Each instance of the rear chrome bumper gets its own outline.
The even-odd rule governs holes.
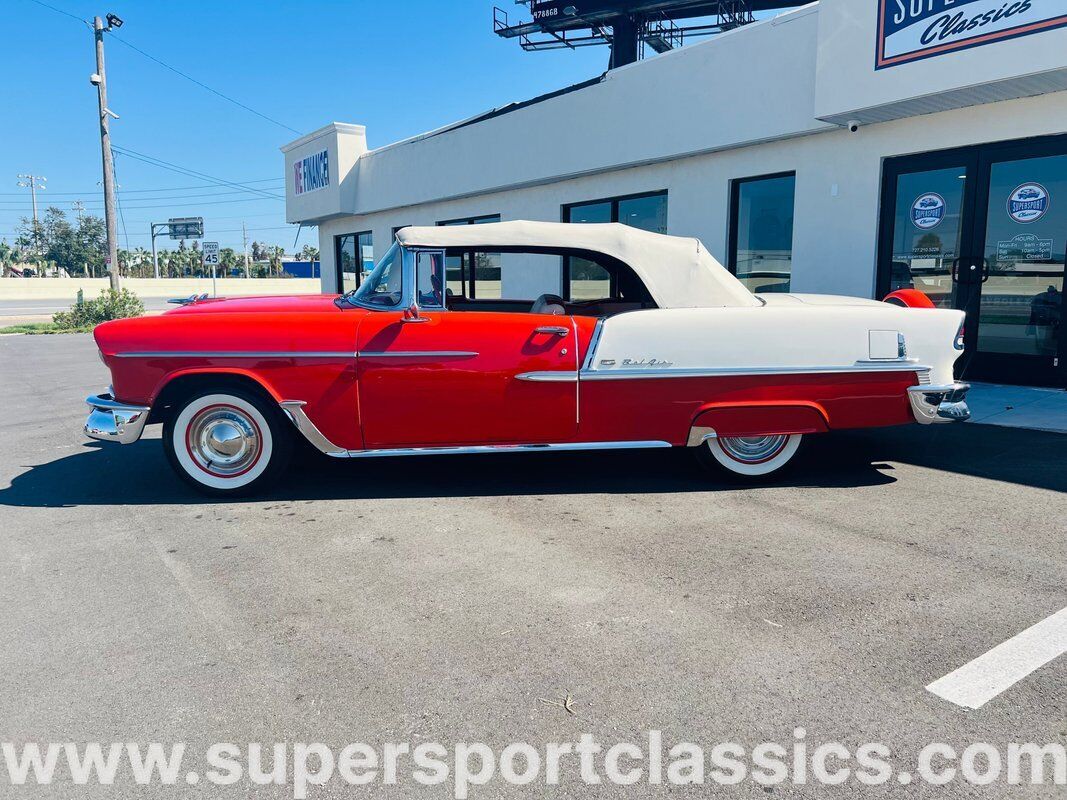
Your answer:
[[[91,410],[84,427],[84,432],[90,437],[97,440],[129,444],[138,441],[149,416],[151,407],[130,405],[118,402],[109,394],[87,397],[86,402]]]
[[[962,383],[955,383],[941,386],[923,385],[909,387],[908,393],[914,417],[921,424],[960,422],[968,420],[971,416],[965,397],[971,385]]]

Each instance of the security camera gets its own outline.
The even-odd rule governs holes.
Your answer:
[[[96,73],[94,73],[89,76],[90,83],[95,86],[102,84],[102,79],[100,75]]]
[[[847,127],[850,133],[856,133],[861,126],[861,122],[857,120],[851,120],[847,122]]]

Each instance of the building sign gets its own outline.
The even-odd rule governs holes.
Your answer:
[[[1049,209],[1051,201],[1049,193],[1042,184],[1032,183],[1026,183],[1016,188],[1008,198],[1007,207],[1008,213],[1012,220],[1021,224],[1027,224],[1035,222],[1044,216]]]
[[[300,195],[326,188],[330,185],[330,175],[328,149],[320,152],[307,156],[293,164],[294,195]]]
[[[878,0],[879,13],[876,70],[954,51],[1027,35],[1067,25],[1067,0]]]
[[[912,223],[921,230],[930,230],[940,225],[946,215],[946,203],[943,197],[936,193],[926,193],[917,198],[913,203],[911,213]]]
[[[1034,262],[1050,262],[1053,258],[1053,250],[1054,240],[1050,238],[1041,238],[1034,234],[1019,234],[1011,239],[998,241],[997,246],[997,261],[1003,263]]]

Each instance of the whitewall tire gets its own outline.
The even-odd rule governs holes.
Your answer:
[[[285,467],[290,456],[292,432],[279,411],[266,400],[249,391],[228,388],[202,391],[185,400],[164,427],[163,444],[171,465],[180,476],[200,491],[215,495],[241,495],[256,491],[276,478]]]
[[[803,438],[803,434],[779,434],[775,435],[748,437],[715,437],[707,439],[699,448],[700,459],[705,465],[717,468],[742,479],[757,479],[777,472],[787,466],[797,453]]]

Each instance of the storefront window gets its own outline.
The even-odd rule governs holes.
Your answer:
[[[795,188],[795,174],[778,175],[734,181],[732,187],[730,269],[752,292],[790,292]]]
[[[344,293],[358,288],[363,280],[374,269],[373,234],[368,231],[359,233],[346,234],[335,237],[336,266],[337,270],[339,292]]]
[[[619,222],[641,229],[665,234],[667,230],[667,192],[659,192],[651,194],[629,196],[563,206],[563,222],[581,224]],[[567,299],[577,301],[613,298],[617,293],[617,287],[613,287],[611,276],[605,268],[589,260],[578,257],[564,257],[565,286],[568,293]]]
[[[478,252],[472,250],[459,253],[451,253],[446,259],[445,267],[447,287],[451,295],[468,297],[469,299],[501,299],[501,255],[497,253]],[[500,215],[485,215],[477,217],[465,218],[438,222],[438,226],[481,224],[501,222]]]

